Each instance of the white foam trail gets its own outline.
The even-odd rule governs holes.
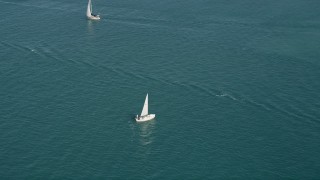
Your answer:
[[[214,96],[221,97],[227,97],[233,100],[237,101],[238,99],[231,95],[227,93],[221,93],[223,94],[218,94]]]

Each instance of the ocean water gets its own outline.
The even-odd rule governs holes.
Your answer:
[[[231,179],[320,179],[320,173],[320,60],[320,1],[316,0],[268,0],[197,0],[159,1],[153,0],[111,1],[93,0],[93,11],[100,14],[102,19],[97,22],[87,20],[85,16],[87,2],[67,0],[0,0],[1,19],[0,40],[0,179]],[[157,114],[155,120],[137,124],[132,117],[141,112],[144,99],[149,92],[149,112]]]

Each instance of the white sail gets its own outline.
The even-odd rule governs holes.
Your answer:
[[[87,9],[87,13],[86,14],[88,18],[91,17],[92,9],[91,5],[92,7],[91,2],[91,0],[89,0],[88,3]]]
[[[145,116],[148,115],[148,95],[147,93],[146,97],[143,108],[141,114],[141,116]]]

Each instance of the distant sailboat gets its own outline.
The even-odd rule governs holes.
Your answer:
[[[86,14],[88,19],[93,20],[100,20],[100,16],[98,15],[96,15],[92,14],[92,5],[91,0],[89,0],[88,3],[87,9],[87,13]]]
[[[147,93],[146,97],[142,111],[140,116],[136,115],[136,118],[135,118],[137,122],[142,122],[154,119],[155,118],[155,114],[148,114],[148,95]]]

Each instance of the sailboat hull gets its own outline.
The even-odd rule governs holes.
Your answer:
[[[86,17],[90,20],[100,20],[100,17],[98,16],[88,16]]]
[[[137,118],[134,119],[138,122],[143,122],[151,120],[155,118],[155,114],[148,114],[150,115],[141,116]]]

